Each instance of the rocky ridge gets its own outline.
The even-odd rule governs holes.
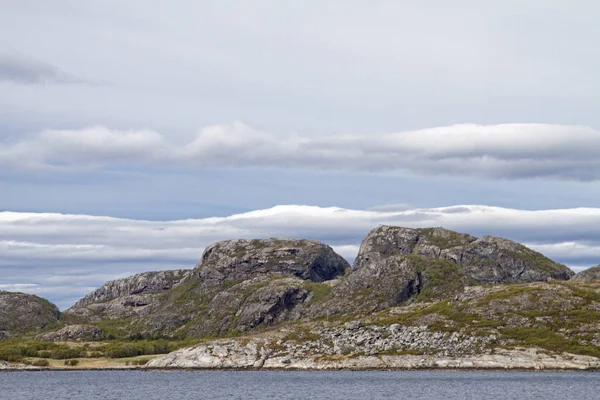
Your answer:
[[[156,303],[160,295],[185,281],[191,274],[191,270],[170,270],[168,271],[146,272],[121,279],[110,281],[77,301],[72,307],[65,311],[65,315],[75,321],[79,319],[85,321],[98,321],[104,318],[125,318],[135,316],[148,306]]]
[[[567,281],[574,274],[569,269],[518,243],[490,236],[479,238],[440,228],[414,229],[381,225],[367,234],[353,267],[329,247],[316,241],[289,239],[234,240],[219,242],[207,247],[195,269],[146,273],[108,283],[85,297],[64,313],[63,320],[68,324],[60,330],[37,336],[41,340],[57,341],[118,339],[197,338],[201,344],[154,359],[148,367],[208,368],[419,368],[445,365],[449,368],[514,368],[518,359],[523,368],[596,368],[600,348],[600,286],[585,280]],[[206,340],[210,337],[235,337],[228,339]]]

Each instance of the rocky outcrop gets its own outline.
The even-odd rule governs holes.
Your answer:
[[[287,276],[293,276],[301,279],[319,282],[330,280],[344,274],[349,265],[341,256],[337,254],[328,246],[317,241],[289,239],[272,239],[238,240],[233,240],[218,242],[206,248],[195,270],[196,274],[207,284],[218,284],[224,281],[242,281],[266,275]]]
[[[578,273],[573,277],[572,276],[571,280],[578,281],[585,281],[589,282],[594,281],[600,281],[600,265],[597,266],[588,268]]]
[[[433,258],[449,260],[461,266],[467,276],[477,282],[487,284],[536,282],[551,279],[567,280],[574,274],[571,270],[516,242],[491,236],[485,236],[478,239],[472,236],[438,228],[416,229],[390,226],[380,226],[369,233],[362,243],[352,270],[357,270],[372,266],[394,257],[410,255],[417,255]]]
[[[541,348],[523,348],[511,349],[495,348],[481,351],[486,339],[469,337],[455,333],[429,332],[426,327],[405,328],[394,325],[387,327],[370,327],[353,331],[336,329],[323,333],[325,338],[294,344],[277,338],[228,339],[214,340],[198,346],[179,350],[151,360],[144,368],[229,369],[273,369],[328,370],[401,369],[484,369],[583,370],[600,368],[600,358],[566,353],[560,354],[549,354]],[[420,348],[432,349],[439,347],[451,350],[421,354]]]
[[[68,325],[58,331],[39,335],[35,339],[39,340],[56,342],[73,341],[93,341],[101,339],[103,333],[101,329],[92,325]]]
[[[234,240],[219,242],[206,248],[198,264],[193,270],[171,271],[139,274],[132,277],[109,282],[102,287],[89,294],[64,313],[69,324],[95,323],[105,319],[122,320],[127,327],[122,330],[140,336],[176,334],[180,335],[201,336],[228,333],[232,331],[246,331],[258,327],[302,318],[304,305],[314,299],[313,290],[323,281],[342,276],[351,266],[328,246],[316,241],[289,239],[257,239],[253,240]]]
[[[125,278],[107,282],[101,287],[90,293],[74,304],[73,308],[82,307],[95,303],[102,303],[119,297],[139,295],[145,293],[158,293],[166,291],[170,289],[188,277],[191,270],[169,270],[167,271],[147,272],[141,273]]]
[[[87,295],[64,312],[66,319],[74,322],[81,321],[97,321],[104,318],[115,319],[136,316],[150,305],[157,303],[159,295],[170,290],[184,281],[191,275],[191,270],[170,270],[166,271],[147,272],[134,275],[126,278],[110,281]]]
[[[246,332],[284,322],[303,321],[320,317],[365,315],[409,302],[424,302],[453,298],[461,294],[465,287],[479,284],[522,283],[569,278],[573,273],[567,268],[520,244],[504,239],[487,236],[479,238],[441,228],[416,229],[382,226],[371,231],[363,242],[353,268],[327,245],[312,240],[278,239],[232,240],[219,242],[207,247],[193,270],[169,271],[139,274],[132,277],[110,282],[85,297],[64,313],[68,324],[89,324],[108,319],[120,321],[111,332],[137,338],[162,336],[199,337]]]
[[[464,286],[472,282],[465,273],[464,268],[460,265],[448,260],[408,254],[399,256],[381,257],[377,262],[363,263],[334,287],[330,298],[323,307],[324,312],[330,314],[342,313],[347,314],[368,313],[394,306],[399,305],[409,300],[414,301],[426,301],[435,298],[449,298],[462,290]]]
[[[57,307],[48,301],[37,296],[22,293],[4,292],[0,292],[0,339],[26,333],[34,333],[58,323],[60,317],[60,313]]]
[[[272,279],[264,276],[241,282],[216,294],[209,303],[203,318],[199,322],[189,324],[188,331],[192,331],[198,336],[235,331],[244,332],[262,325],[271,325],[279,322],[299,320],[302,316],[303,303],[309,298],[310,292],[305,286],[305,281],[298,278],[289,278]]]

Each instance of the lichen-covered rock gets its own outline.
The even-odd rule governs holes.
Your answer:
[[[600,265],[597,266],[588,268],[578,273],[574,276],[570,279],[572,280],[577,281],[600,281]]]
[[[464,268],[460,265],[446,259],[432,258],[411,254],[404,255],[393,255],[386,258],[380,258],[377,262],[369,263],[363,263],[361,268],[356,269],[332,289],[332,294],[324,304],[315,307],[320,308],[320,314],[344,314],[367,313],[401,304],[410,299],[414,300],[427,301],[438,298],[450,298],[462,291],[463,287],[472,282],[465,273]]]
[[[77,302],[64,313],[66,318],[71,321],[96,321],[106,318],[111,319],[126,318],[138,315],[150,305],[156,304],[159,295],[170,290],[184,281],[191,275],[191,270],[166,270],[168,271],[145,272],[121,279],[110,281],[87,295]]]
[[[102,329],[92,325],[68,325],[57,331],[39,335],[35,339],[40,340],[57,342],[68,341],[92,341],[102,339]]]
[[[233,240],[218,242],[206,248],[194,272],[207,284],[217,285],[224,281],[241,281],[268,274],[279,276],[293,276],[303,279],[318,282],[330,280],[344,274],[349,265],[341,256],[337,254],[328,246],[317,241],[289,239],[272,239],[238,240]]]
[[[451,231],[441,228],[416,229],[388,226],[380,226],[369,233],[362,243],[353,270],[358,270],[395,256],[412,254],[441,259],[446,259],[462,266],[468,277],[478,282],[487,284],[506,283],[522,283],[557,279],[566,280],[575,274],[571,270],[518,243],[497,237],[487,236],[478,239],[472,236]]]
[[[168,270],[166,271],[144,272],[126,278],[110,281],[106,283],[101,287],[93,291],[74,304],[73,308],[82,307],[94,303],[98,303],[105,302],[120,297],[145,293],[154,293],[166,291],[170,289],[177,284],[189,276],[191,270]]]
[[[389,257],[394,256],[413,254],[417,254],[427,256],[433,258],[440,258],[443,250],[449,249],[455,247],[464,247],[478,239],[470,235],[459,233],[442,228],[432,228],[416,229],[401,227],[382,225],[370,231],[361,244],[359,252],[353,266],[353,270],[359,269],[366,265],[372,264]]]
[[[34,295],[19,293],[0,291],[0,338],[9,338],[16,335],[26,333],[35,332],[57,323],[60,317],[60,313],[58,309],[55,305],[44,299]]]

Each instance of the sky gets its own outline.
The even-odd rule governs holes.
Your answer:
[[[149,270],[193,267],[208,244],[228,238],[286,236],[322,240],[352,262],[365,233],[379,224],[446,227],[477,235],[491,234],[521,241],[576,270],[600,264],[600,75],[600,53],[595,51],[600,33],[600,4],[593,0],[419,1],[180,1],[172,4],[160,1],[0,0],[0,290],[24,291],[49,298],[64,309],[87,292],[110,280]]]

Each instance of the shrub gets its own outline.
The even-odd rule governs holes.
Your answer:
[[[64,362],[64,365],[73,367],[78,365],[79,364],[79,360],[73,359],[69,360],[65,360]]]
[[[48,367],[49,365],[49,361],[45,359],[41,359],[33,362],[32,365],[38,367]]]
[[[76,348],[63,348],[65,349],[60,349],[52,351],[51,356],[51,358],[56,359],[68,359],[82,356],[82,352],[80,349]]]

